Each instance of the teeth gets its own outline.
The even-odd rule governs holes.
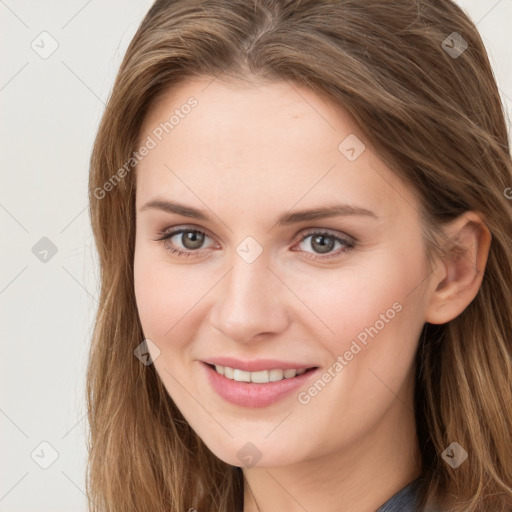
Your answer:
[[[284,377],[284,371],[279,369],[273,369],[269,371],[269,380],[272,381],[278,381],[283,379]]]
[[[256,383],[268,383],[269,381],[269,373],[268,369],[263,371],[253,372],[247,372],[250,373],[250,378],[251,382]]]
[[[278,381],[295,377],[296,376],[301,375],[306,372],[306,369],[294,370],[296,369],[288,369],[284,370],[280,369],[275,369],[252,372],[245,371],[219,365],[215,365],[215,369],[219,374],[224,376],[227,378],[240,382],[265,383]]]
[[[251,382],[251,372],[243,371],[238,369],[234,369],[233,372],[233,380],[241,382]]]

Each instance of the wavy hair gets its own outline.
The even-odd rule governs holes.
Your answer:
[[[243,508],[243,475],[241,469],[227,464],[213,455],[187,423],[165,389],[154,368],[140,363],[133,352],[144,338],[136,306],[133,282],[135,230],[135,166],[132,161],[143,119],[156,98],[179,83],[196,76],[227,76],[244,81],[256,79],[295,83],[327,97],[348,111],[388,166],[412,188],[420,201],[428,258],[441,250],[436,241],[442,226],[470,209],[480,212],[493,237],[482,284],[475,298],[459,316],[443,325],[425,324],[418,345],[416,366],[415,413],[422,458],[421,506],[449,503],[454,512],[503,512],[512,510],[512,202],[505,191],[512,191],[512,166],[504,109],[484,45],[473,22],[452,0],[207,0],[156,0],[143,19],[124,56],[96,136],[90,162],[89,193],[91,224],[99,257],[101,289],[87,368],[87,395],[89,434],[86,486],[90,510],[109,512],[181,512],[193,507],[202,512],[240,512]],[[454,440],[468,451],[468,460],[454,471],[439,455]],[[448,51],[459,36],[468,44],[460,54]]]

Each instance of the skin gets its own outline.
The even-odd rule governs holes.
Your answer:
[[[139,140],[142,144],[156,127],[193,96],[199,103],[138,165],[136,181],[136,235],[134,281],[137,304],[144,333],[160,351],[153,350],[155,369],[187,421],[216,456],[231,465],[244,466],[236,454],[250,441],[262,456],[255,465],[245,468],[244,512],[286,510],[291,512],[309,510],[371,512],[419,475],[420,461],[413,411],[414,357],[423,323],[445,323],[461,313],[478,292],[491,238],[478,213],[468,212],[444,228],[445,235],[457,239],[468,249],[464,258],[437,260],[434,272],[428,272],[416,197],[379,158],[354,121],[345,111],[309,90],[284,82],[242,85],[207,77],[188,81],[169,91],[152,106],[144,121]],[[306,363],[327,370],[365,327],[371,326],[397,302],[403,307],[307,405],[299,403],[296,392],[273,405],[258,409],[235,406],[223,400],[209,385],[200,361],[219,354],[244,359],[273,358]],[[367,216],[337,216],[278,227],[275,220],[283,213],[323,206],[333,201],[353,204],[373,211],[378,219]],[[358,241],[350,252],[339,252],[344,247],[336,242],[329,260],[314,259],[322,255],[311,237],[299,240],[313,228]],[[213,219],[205,221],[142,206],[156,197],[205,210]],[[161,231],[182,227],[201,230],[207,235],[199,249],[191,249],[179,234],[166,244],[157,240]],[[337,147],[349,134],[355,134],[367,147],[355,161],[349,161]],[[250,235],[264,250],[251,264],[237,254],[236,247]],[[169,253],[169,244],[199,255],[186,257]]]

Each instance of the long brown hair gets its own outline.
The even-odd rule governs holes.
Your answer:
[[[134,356],[134,350],[144,339],[134,297],[133,268],[135,233],[135,151],[143,118],[156,97],[189,77],[225,75],[242,80],[288,80],[326,96],[350,112],[381,157],[416,193],[419,199],[429,255],[440,251],[435,241],[442,225],[469,210],[480,211],[493,237],[483,281],[477,296],[458,317],[443,325],[425,324],[418,346],[415,409],[419,442],[422,452],[421,505],[443,503],[443,498],[453,497],[452,510],[500,512],[512,510],[512,200],[512,167],[507,130],[502,104],[485,48],[474,24],[460,8],[450,0],[396,0],[385,2],[374,0],[157,0],[147,13],[126,52],[98,130],[91,159],[89,187],[91,222],[99,256],[101,291],[87,374],[87,397],[90,431],[87,488],[90,509],[112,512],[180,512],[188,510],[234,512],[243,509],[243,477],[241,469],[224,463],[211,453],[181,415],[152,366],[143,364]],[[455,440],[468,452],[468,460],[453,470],[440,455]]]

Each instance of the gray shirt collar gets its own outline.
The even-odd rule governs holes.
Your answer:
[[[418,499],[418,494],[417,496],[419,480],[415,480],[409,484],[397,493],[379,508],[378,508],[376,512],[415,512]]]

